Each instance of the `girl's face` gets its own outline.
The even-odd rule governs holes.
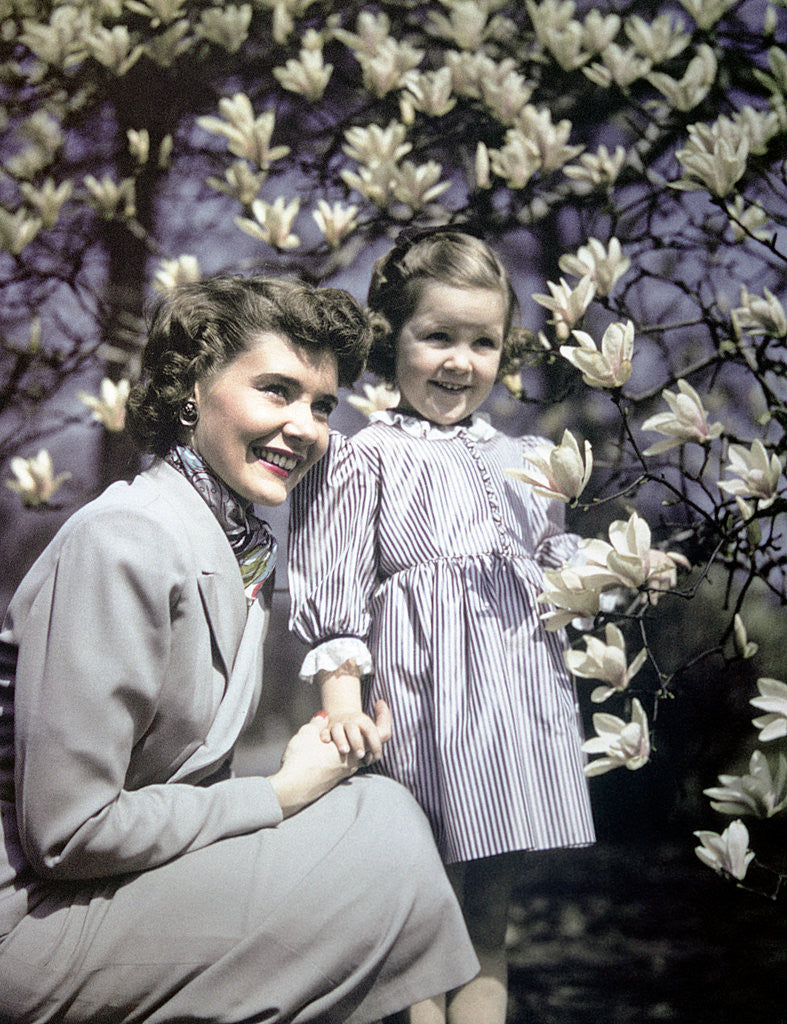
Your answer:
[[[452,425],[469,416],[486,400],[496,380],[500,365],[507,305],[505,296],[496,289],[457,287],[437,281],[429,281],[424,284],[414,312],[401,328],[397,342],[395,372],[403,406],[440,425]]]
[[[281,504],[304,474],[327,450],[329,433],[328,418],[337,403],[338,372],[336,358],[331,351],[300,348],[283,335],[264,331],[252,339],[247,349],[219,370],[197,382],[194,393],[200,416],[191,436],[191,444],[213,470],[233,491],[252,502],[273,506]]]

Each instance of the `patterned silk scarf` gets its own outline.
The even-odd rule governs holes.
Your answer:
[[[274,572],[277,544],[267,524],[252,513],[252,505],[233,492],[212,472],[199,454],[187,446],[177,445],[165,456],[165,461],[185,476],[205,501],[214,514],[225,533],[238,562],[248,605],[252,604],[257,597],[263,582]]]

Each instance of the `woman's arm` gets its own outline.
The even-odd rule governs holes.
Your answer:
[[[185,591],[192,586],[194,603],[199,603],[193,568],[183,554],[182,539],[171,535],[152,511],[146,515],[114,508],[82,516],[68,535],[15,630],[19,649],[15,703],[15,768],[18,824],[25,854],[37,872],[61,878],[98,877],[149,868],[221,838],[277,824],[283,815],[273,785],[264,778],[233,779],[206,786],[166,782],[168,763],[174,767],[203,737],[184,724],[176,743],[171,732],[161,737],[161,709],[177,701],[170,688],[188,688],[199,711],[200,689],[211,691],[210,639],[205,621],[192,643],[208,645],[203,679],[186,679],[173,646],[174,625],[183,613]],[[131,759],[138,765],[160,762],[154,785],[129,784]]]

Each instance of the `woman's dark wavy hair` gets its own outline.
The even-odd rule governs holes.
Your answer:
[[[270,331],[284,336],[297,345],[314,352],[329,351],[337,358],[339,385],[351,386],[362,373],[371,340],[373,320],[347,292],[338,289],[320,288],[292,281],[261,277],[218,276],[177,287],[157,302],[151,313],[148,340],[143,353],[141,378],[132,388],[127,405],[127,427],[140,450],[163,457],[184,433],[178,418],[185,401],[193,396],[195,383],[225,366],[245,350],[256,335]]]
[[[416,309],[424,283],[438,281],[457,288],[479,288],[499,290],[506,302],[503,345],[498,380],[519,367],[531,333],[513,324],[519,312],[519,304],[507,272],[496,253],[480,238],[458,230],[443,228],[402,235],[393,248],[374,264],[367,300],[368,309],[378,316],[368,360],[368,369],[390,384],[395,384],[396,350],[401,329]]]

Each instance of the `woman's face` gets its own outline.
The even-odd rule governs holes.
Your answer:
[[[313,350],[295,345],[285,336],[271,332],[260,332],[242,353],[217,371],[198,381],[194,391],[200,417],[189,441],[214,472],[235,492],[254,503],[273,506],[281,504],[304,474],[327,451],[329,431],[328,418],[337,403],[338,371],[335,355],[327,350]]]
[[[488,397],[496,380],[501,361],[506,312],[506,299],[498,289],[455,287],[439,281],[428,281],[422,288],[416,308],[400,330],[396,349],[395,376],[403,405],[437,424],[450,425],[459,422],[477,409]]]

